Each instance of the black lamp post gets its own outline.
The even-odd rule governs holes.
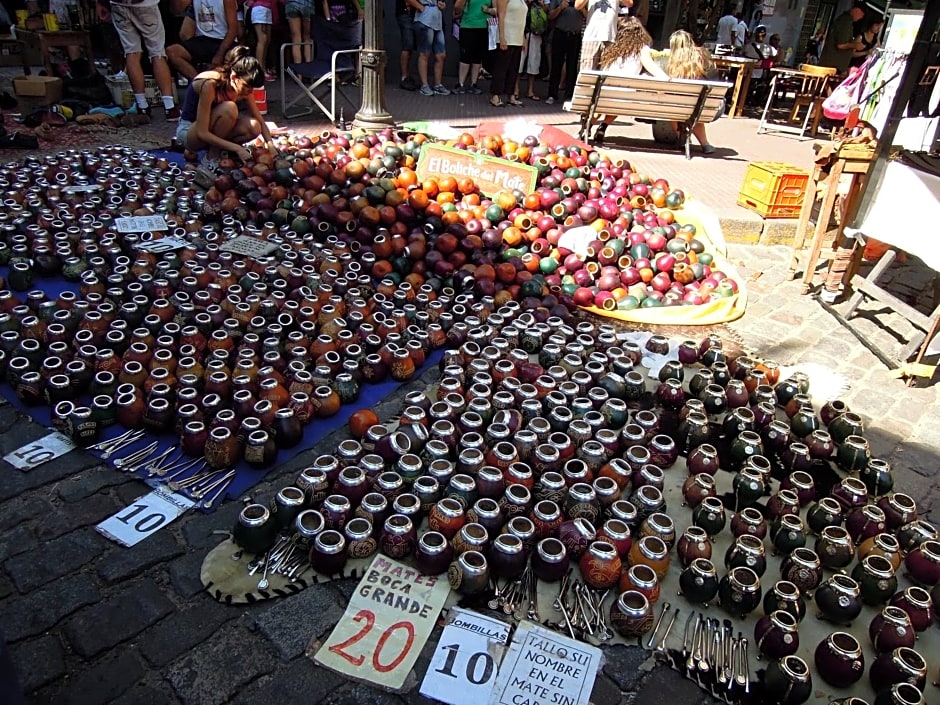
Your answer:
[[[362,104],[353,121],[353,126],[367,130],[378,130],[395,124],[394,119],[385,106],[385,69],[387,57],[384,47],[384,24],[382,0],[366,0],[364,26],[364,42],[361,54]]]

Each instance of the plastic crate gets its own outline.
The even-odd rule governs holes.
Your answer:
[[[125,109],[130,108],[134,103],[134,98],[129,79],[112,75],[105,78],[115,104]],[[145,76],[145,93],[149,107],[162,107],[162,95],[153,76]],[[174,101],[176,99],[176,90],[174,85],[173,90]]]
[[[794,218],[799,216],[808,185],[809,172],[794,165],[780,162],[752,162],[748,167],[737,201],[739,205],[754,211],[766,218]]]

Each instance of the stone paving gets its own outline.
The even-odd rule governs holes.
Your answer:
[[[356,581],[347,580],[308,589],[295,596],[249,606],[221,606],[200,589],[199,568],[206,553],[231,529],[240,506],[230,502],[211,515],[188,513],[164,531],[127,550],[95,533],[93,525],[148,491],[144,483],[126,478],[85,453],[73,452],[26,474],[7,467],[0,483],[0,623],[31,705],[177,704],[202,705],[277,703],[384,705],[428,702],[415,691],[398,696],[350,681],[315,666],[303,653],[311,639],[325,638],[341,614]],[[730,326],[749,350],[785,365],[816,363],[847,379],[848,389],[841,397],[865,418],[874,453],[894,464],[896,485],[916,497],[927,519],[940,522],[939,495],[935,480],[940,433],[937,387],[909,388],[896,378],[853,336],[788,278],[789,251],[786,247],[732,244],[729,255],[747,281],[751,297],[747,315]],[[606,661],[591,698],[595,705],[713,702],[701,690],[662,666],[641,669],[647,653],[636,647],[617,646],[606,650]],[[697,157],[687,163],[681,156],[640,153],[626,155],[658,175],[672,168],[670,178],[711,206],[713,193],[722,193],[715,206],[727,209],[733,170],[744,168],[735,160]],[[753,121],[743,120],[716,124],[715,132],[740,159],[778,159],[776,149],[792,153],[790,159],[807,158],[808,144],[788,140],[781,145],[753,135]],[[47,433],[8,404],[0,406],[0,456]],[[264,502],[314,456],[334,448],[341,431],[271,473],[252,494]],[[453,121],[490,117],[482,106],[460,112]],[[569,115],[539,107],[542,116],[570,123]],[[420,388],[437,374],[431,370],[405,388]],[[399,402],[390,399],[379,410],[380,417],[397,411]],[[419,664],[427,664],[430,654],[427,646]]]

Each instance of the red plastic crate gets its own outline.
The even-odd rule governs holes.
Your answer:
[[[766,218],[794,218],[799,216],[806,193],[809,179],[809,172],[794,165],[780,162],[752,162],[748,167],[737,201],[739,205],[754,211]]]

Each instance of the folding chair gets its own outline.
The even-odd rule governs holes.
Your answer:
[[[281,97],[282,113],[286,120],[311,114],[318,108],[334,123],[337,119],[337,92],[352,106],[352,103],[340,87],[344,76],[355,76],[362,42],[362,20],[351,23],[332,23],[315,16],[311,23],[313,57],[310,62],[288,63],[288,51],[295,46],[310,46],[312,43],[286,43],[281,45]],[[287,77],[301,90],[299,94],[288,102],[286,95]],[[291,112],[292,107],[305,100],[310,100],[309,104]],[[325,104],[327,87],[329,91],[329,105]]]

